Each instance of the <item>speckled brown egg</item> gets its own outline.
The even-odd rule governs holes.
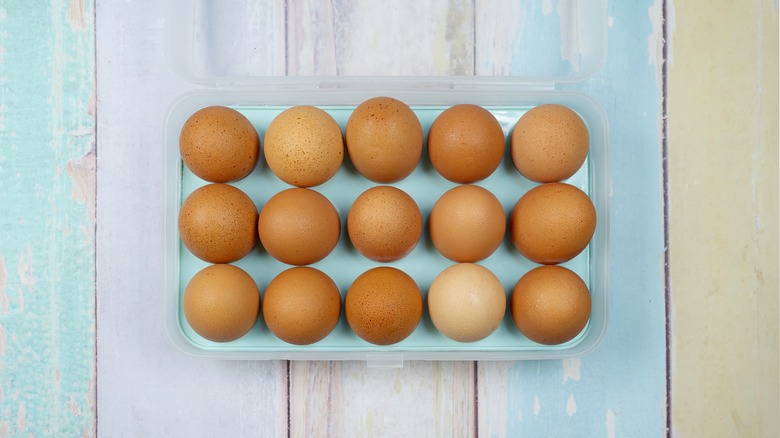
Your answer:
[[[460,342],[473,342],[483,339],[493,333],[502,321],[506,311],[506,295],[500,280],[488,269],[480,265],[469,263],[462,263],[451,266],[443,271],[433,280],[428,293],[428,310],[433,324],[443,335]]]
[[[505,143],[503,131],[499,123],[491,113],[480,106],[468,104],[460,104],[449,108],[440,114],[431,125],[427,142],[429,159],[438,173],[448,180],[459,183],[472,183],[486,178],[494,172],[503,158]]]
[[[186,287],[182,299],[182,306],[185,317],[191,328],[203,338],[217,342],[229,342],[240,338],[249,332],[259,317],[260,307],[260,293],[253,279],[241,268],[227,264],[210,265],[194,275]]]
[[[353,112],[347,121],[345,137],[348,153],[351,161],[360,174],[370,180],[381,183],[389,183],[401,180],[410,174],[418,164],[422,152],[423,134],[421,125],[416,115],[410,107],[399,100],[388,97],[376,97],[361,103]]]
[[[256,246],[258,238],[256,225],[258,214],[255,204],[242,190],[226,184],[209,184],[195,190],[182,203],[178,218],[178,228],[180,237],[187,249],[200,259],[213,263],[229,263],[243,258]]]
[[[271,121],[264,136],[264,157],[271,171],[286,183],[300,187],[311,187],[324,183],[336,174],[343,161],[344,155],[344,143],[341,130],[335,119],[324,110],[311,106],[297,106],[285,110]]]
[[[591,298],[587,286],[578,275],[565,267],[557,266],[542,266],[531,270],[518,281],[512,292],[510,303],[510,312],[517,327],[527,338],[538,343],[552,345],[564,343],[576,337],[585,327],[589,319],[591,311]]]
[[[548,183],[535,187],[524,194],[515,205],[510,217],[511,237],[516,248],[528,259],[541,264],[558,264],[571,259],[583,251],[590,241],[594,233],[597,221],[595,208],[589,197],[581,190],[571,185],[563,183]]]
[[[195,175],[209,182],[225,183],[239,180],[247,176],[255,167],[259,157],[260,143],[258,134],[251,122],[242,114],[234,109],[222,106],[210,106],[197,111],[185,122],[180,133],[179,146],[183,162]]]
[[[506,219],[503,207],[498,199],[490,192],[482,187],[470,185],[461,185],[447,191],[435,203],[431,211],[429,221],[429,232],[433,244],[441,254],[451,260],[459,262],[473,262],[481,260],[492,254],[500,245],[504,237],[506,229]]]
[[[401,190],[390,186],[377,186],[369,189],[364,192],[355,200],[350,209],[347,219],[347,229],[350,240],[354,247],[363,255],[372,260],[380,262],[388,262],[397,260],[405,256],[412,251],[419,241],[422,233],[422,216],[419,208],[414,200],[408,194]]]
[[[267,252],[279,261],[293,265],[304,265],[314,263],[324,258],[336,247],[340,234],[340,220],[337,210],[327,198],[314,190],[301,188],[291,188],[278,193],[268,200],[261,210],[257,224],[260,241]]]
[[[530,180],[543,183],[561,181],[574,175],[584,162],[588,154],[589,146],[589,135],[587,127],[579,115],[567,107],[556,104],[546,104],[535,107],[524,114],[519,120],[512,131],[510,148],[514,164],[521,174]]]
[[[284,271],[275,277],[267,286],[263,297],[262,310],[265,322],[272,333],[285,342],[298,345],[307,345],[323,340],[335,327],[339,320],[341,305],[341,297],[337,286],[328,275],[317,269],[309,267],[294,267]]]
[[[423,303],[420,289],[412,278],[401,270],[390,267],[377,267],[363,273],[352,283],[345,297],[345,311],[348,324],[359,337],[371,343],[379,345],[388,345],[397,343],[407,338],[416,328],[422,316]]]

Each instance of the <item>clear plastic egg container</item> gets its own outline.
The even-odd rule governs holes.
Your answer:
[[[180,96],[171,103],[164,124],[164,240],[165,279],[161,289],[165,330],[172,344],[188,354],[221,359],[245,359],[366,360],[369,366],[402,366],[404,360],[512,360],[561,358],[583,354],[596,346],[607,328],[609,185],[607,119],[600,105],[583,93],[560,90],[562,83],[576,83],[596,72],[606,56],[606,16],[604,0],[575,0],[569,9],[552,12],[540,10],[530,2],[513,7],[530,8],[522,19],[520,31],[527,38],[506,49],[513,54],[512,71],[506,76],[419,76],[414,65],[364,65],[364,71],[340,73],[348,76],[282,76],[264,70],[253,55],[258,44],[267,42],[265,31],[254,25],[247,10],[266,6],[247,0],[231,1],[231,8],[205,0],[168,0],[165,26],[167,63],[177,75],[204,88]],[[492,271],[500,280],[507,293],[507,310],[503,321],[492,335],[473,343],[459,343],[440,334],[429,319],[426,305],[418,328],[405,340],[387,347],[370,344],[352,332],[342,312],[338,325],[326,338],[312,345],[290,345],[273,336],[261,317],[249,333],[237,341],[218,343],[203,339],[190,328],[182,312],[181,297],[190,277],[209,264],[195,257],[180,242],[177,225],[178,209],[187,195],[206,183],[195,176],[184,166],[179,155],[178,138],[182,125],[192,113],[209,105],[225,105],[244,113],[262,136],[273,117],[292,105],[313,105],[328,111],[343,129],[352,110],[363,101],[376,96],[394,97],[415,110],[426,136],[432,122],[446,107],[466,103],[482,106],[495,115],[507,139],[504,160],[490,177],[475,184],[490,190],[501,202],[508,217],[517,200],[534,185],[515,169],[509,154],[509,133],[523,113],[540,104],[558,103],[575,110],[590,129],[590,150],[586,162],[575,175],[565,181],[588,193],[597,211],[597,227],[589,246],[578,256],[563,264],[578,274],[589,287],[592,303],[589,325],[575,339],[560,345],[541,345],[526,339],[513,324],[508,305],[511,290],[522,275],[536,266],[515,249],[508,232],[496,252],[479,263]],[[312,265],[329,275],[337,284],[343,297],[353,280],[368,269],[385,265],[399,268],[416,280],[425,300],[428,288],[438,273],[455,263],[443,257],[433,246],[427,232],[429,212],[440,195],[456,185],[440,176],[429,163],[424,145],[421,161],[410,176],[392,185],[408,193],[418,204],[423,215],[423,238],[409,255],[387,265],[366,259],[351,246],[346,230],[346,217],[353,200],[365,190],[378,184],[363,178],[346,159],[333,179],[312,189],[325,195],[339,211],[342,228],[338,245],[328,257]],[[232,184],[250,195],[259,210],[271,196],[289,187],[271,172],[262,157],[250,176]],[[270,257],[259,244],[248,256],[234,263],[252,276],[262,293],[270,281],[288,266]],[[279,29],[291,26],[281,15]],[[421,29],[423,39],[435,29]]]
[[[204,340],[189,327],[181,309],[181,295],[192,276],[209,264],[193,256],[179,240],[176,224],[179,206],[188,194],[207,183],[194,175],[183,165],[178,150],[178,134],[185,120],[201,107],[218,104],[231,106],[246,115],[261,136],[273,118],[289,106],[305,104],[318,106],[333,116],[343,129],[354,107],[361,102],[378,94],[343,90],[336,94],[327,91],[299,93],[195,93],[184,96],[172,106],[166,125],[166,246],[168,282],[165,295],[166,327],[175,344],[189,353],[219,357],[269,359],[358,359],[393,364],[412,359],[512,359],[561,357],[585,352],[597,343],[606,326],[607,214],[606,120],[598,105],[583,95],[570,93],[501,94],[477,93],[385,93],[410,105],[420,120],[426,137],[431,124],[444,109],[459,103],[478,104],[490,111],[500,123],[507,139],[504,160],[491,176],[475,184],[487,189],[501,201],[507,217],[519,198],[536,184],[526,179],[515,169],[509,154],[509,135],[516,121],[530,108],[543,103],[560,103],[577,111],[588,126],[591,144],[588,159],[576,174],[565,181],[587,192],[596,207],[598,222],[591,244],[578,256],[562,265],[576,272],[590,287],[592,302],[591,318],[583,332],[572,341],[553,346],[537,344],[525,338],[514,325],[508,310],[502,323],[494,333],[481,341],[462,343],[449,339],[437,331],[424,309],[422,321],[407,339],[393,345],[379,346],[366,342],[353,333],[342,314],[338,325],[326,338],[314,344],[303,346],[288,344],[274,337],[261,318],[249,333],[236,341],[221,343]],[[455,263],[441,256],[431,242],[427,231],[429,212],[439,196],[456,185],[440,176],[431,165],[424,146],[420,163],[411,175],[392,185],[408,193],[418,203],[424,219],[424,234],[410,255],[391,263],[378,263],[365,258],[352,247],[346,231],[346,217],[352,203],[363,191],[378,184],[363,178],[346,159],[335,176],[324,184],[312,188],[327,197],[339,211],[342,227],[339,242],[331,254],[321,261],[311,265],[329,275],[338,285],[343,297],[353,280],[363,272],[377,266],[393,266],[409,274],[417,283],[424,297],[436,274]],[[514,247],[508,232],[500,247],[488,258],[478,263],[491,270],[502,282],[508,297],[515,284],[524,273],[538,265],[524,258]],[[262,159],[248,177],[232,184],[251,196],[259,210],[272,195],[291,187],[273,174]],[[253,277],[261,292],[277,274],[291,266],[277,261],[258,245],[249,255],[234,263]]]

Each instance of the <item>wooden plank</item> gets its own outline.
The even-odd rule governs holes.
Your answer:
[[[480,436],[663,436],[666,429],[666,369],[662,171],[661,58],[656,56],[656,41],[662,41],[661,14],[649,15],[661,5],[650,0],[639,2],[609,2],[607,12],[612,24],[609,30],[609,58],[593,80],[576,85],[576,89],[592,97],[603,106],[609,121],[610,199],[610,274],[608,298],[608,321],[604,338],[593,352],[574,359],[515,362],[478,362],[478,420]],[[492,68],[499,74],[515,73],[516,58],[502,60]],[[477,60],[483,46],[478,45]],[[549,15],[559,13],[553,7]]]
[[[94,262],[95,212],[95,122],[92,102],[94,30],[92,2],[49,1],[32,4],[5,1],[0,7],[0,230],[0,328],[0,436],[95,436],[95,266]]]
[[[498,8],[492,0],[475,0],[475,46],[474,50],[475,66],[475,74],[490,76],[507,76],[512,74],[512,64],[514,56],[513,45],[519,37],[522,22],[523,2],[502,2]]]
[[[580,8],[587,7],[577,0],[520,2],[511,0],[475,0],[474,13],[474,52],[475,74],[483,76],[521,76],[532,81],[552,82],[582,74],[580,67],[589,68],[593,63],[581,64],[581,56],[595,56],[586,51],[581,52],[602,31],[595,22],[588,21]]]
[[[288,2],[288,33],[288,73],[293,76],[326,75],[469,75],[473,73],[473,6],[471,0],[439,0],[427,2],[408,0],[389,2],[370,2],[355,0],[338,0],[334,2]]]
[[[290,428],[292,437],[326,436],[474,436],[476,432],[475,411],[474,362],[406,362],[401,369],[368,368],[364,362],[291,361],[290,386]]]
[[[162,221],[163,127],[167,108],[174,99],[195,86],[173,76],[165,65],[163,51],[163,2],[148,2],[142,7],[126,2],[100,2],[97,6],[97,97],[98,122],[97,271],[98,299],[97,328],[99,433],[105,436],[287,436],[287,361],[226,361],[194,358],[178,352],[165,338],[162,307],[163,261],[162,251],[163,233]],[[256,24],[263,32],[279,24],[275,14],[255,14]],[[268,47],[269,56],[261,59],[273,60],[272,52],[279,50]],[[232,69],[256,66],[252,61]],[[274,72],[278,66],[270,65],[267,71]],[[283,48],[283,33],[278,34]]]
[[[473,73],[473,39],[472,6],[471,1],[399,2],[365,2],[348,0],[330,3],[288,2],[288,74],[293,75],[467,75]],[[365,362],[292,362],[290,378],[290,421],[292,436],[314,436],[326,433],[333,436],[391,435],[396,436],[473,436],[475,431],[474,366],[472,362],[409,362],[401,369],[368,369]]]
[[[703,1],[675,2],[670,26],[673,55],[668,68],[668,116],[670,193],[671,311],[671,398],[673,434],[680,436],[780,436],[778,323],[778,3],[766,0],[737,4],[719,3],[717,7]]]

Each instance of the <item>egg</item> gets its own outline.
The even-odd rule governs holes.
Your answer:
[[[239,180],[247,176],[255,167],[259,158],[260,144],[258,133],[246,117],[234,109],[222,106],[211,106],[199,110],[190,116],[181,129],[179,143],[181,157],[187,168],[200,178],[210,182],[225,183]]]
[[[265,322],[272,333],[285,342],[298,345],[307,345],[323,340],[336,326],[340,317],[341,299],[338,287],[328,275],[317,269],[309,267],[294,267],[284,271],[275,277],[267,286],[263,297],[262,311]]]
[[[469,263],[461,263],[449,267],[436,276],[430,287],[427,298],[429,314],[434,325],[443,335],[460,342],[473,342],[486,338],[497,329],[504,317],[506,309],[506,296],[501,282],[490,270],[480,265]]]
[[[510,300],[510,312],[517,327],[527,338],[538,343],[552,345],[564,343],[576,337],[585,327],[589,319],[591,311],[591,299],[587,285],[576,273],[562,266],[542,266],[531,270],[518,281],[512,292]]]
[[[350,160],[361,175],[370,180],[380,183],[390,183],[398,181],[412,173],[419,161],[422,153],[423,133],[419,119],[410,107],[397,99],[386,97],[377,97],[365,101],[356,107],[348,119],[345,132],[346,146]]]
[[[440,175],[451,181],[459,183],[472,183],[486,178],[494,172],[502,160],[504,153],[505,140],[502,128],[496,118],[488,111],[480,106],[468,104],[460,104],[447,109],[438,116],[431,125],[427,140],[428,156],[433,166]]]
[[[459,262],[474,262],[487,258],[499,247],[505,235],[506,227],[506,219],[503,207],[498,199],[490,192],[482,187],[470,185],[461,185],[446,191],[434,204],[429,217],[429,231],[432,243],[441,254],[451,260]]]
[[[358,276],[348,289],[345,299],[345,313],[349,326],[362,339],[375,345],[388,345],[397,343],[405,339],[414,332],[422,316],[423,302],[419,287],[409,275],[398,269],[390,267],[378,267],[369,270]]]
[[[227,184],[216,183],[206,185],[197,189],[190,194],[181,205],[178,218],[178,227],[180,238],[187,249],[197,257],[211,263],[229,263],[243,258],[256,246],[258,239],[256,226],[258,215],[255,205],[249,196],[239,189]]]
[[[589,132],[583,120],[577,113],[565,106],[556,104],[545,104],[533,108],[520,117],[511,134],[510,149],[513,162],[520,173],[530,180],[543,183],[561,181],[574,175],[584,162],[589,152]]]
[[[547,183],[536,187],[528,191],[519,199],[510,215],[510,225],[511,237],[515,247],[528,259],[541,264],[557,264],[572,259],[584,250],[592,238],[597,224],[596,210],[588,195],[574,186],[564,183]]]
[[[203,338],[216,342],[229,342],[240,338],[247,334],[257,321],[260,311],[260,293],[252,277],[239,267],[227,264],[215,264],[207,267],[196,273],[186,286],[182,299],[182,306],[185,317],[191,328]]]
[[[341,129],[335,119],[324,110],[311,106],[295,106],[284,111],[273,119],[267,128],[264,138],[264,157],[271,171],[284,182],[299,187],[310,187],[320,185],[334,176],[341,166],[344,156],[344,143]]]
[[[420,239],[422,232],[422,215],[417,204],[406,192],[391,186],[377,186],[364,191],[353,203],[349,211],[347,219],[347,229],[350,240],[354,247],[363,255],[372,260],[380,262],[388,262],[397,260],[405,256],[414,249]]]
[[[262,207],[257,224],[260,241],[267,252],[281,262],[293,265],[304,265],[314,263],[324,258],[336,247],[340,234],[340,220],[337,210],[325,196],[311,189],[299,188],[290,188],[277,193]]]

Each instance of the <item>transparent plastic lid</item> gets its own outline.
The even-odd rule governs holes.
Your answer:
[[[341,0],[333,2],[317,2],[237,0],[225,1],[199,0],[168,0],[165,26],[167,59],[174,72],[191,82],[213,86],[272,86],[348,80],[359,83],[378,79],[431,82],[442,81],[470,84],[496,83],[553,86],[557,83],[583,80],[598,70],[606,55],[606,23],[605,0],[547,0],[531,1],[487,0],[397,1]],[[414,21],[415,32],[409,32],[409,20]]]

